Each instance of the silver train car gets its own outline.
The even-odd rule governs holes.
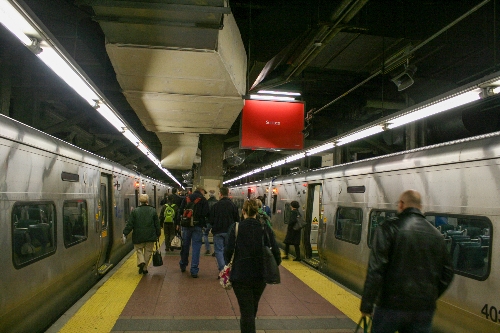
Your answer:
[[[403,190],[414,189],[422,193],[425,217],[441,231],[452,256],[456,275],[450,287],[439,301],[433,324],[433,332],[500,332],[500,240],[498,235],[500,228],[500,132],[486,135],[427,147],[302,173],[234,186],[230,187],[230,196],[240,207],[246,198],[264,196],[272,211],[272,222],[278,241],[283,241],[286,233],[285,219],[291,200],[298,200],[308,224],[302,233],[301,252],[307,254],[305,261],[357,293],[362,294],[370,250],[375,228],[388,217],[396,215],[396,203]]]
[[[149,194],[151,206],[159,207],[158,202],[163,194],[170,188],[166,185],[127,169],[115,163],[85,151],[0,114],[0,223],[1,227],[0,240],[1,251],[0,260],[1,273],[0,286],[0,332],[42,332],[89,289],[114,265],[134,248],[130,237],[125,245],[120,242],[123,228],[132,209],[137,206],[139,193]]]

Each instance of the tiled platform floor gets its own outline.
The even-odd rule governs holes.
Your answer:
[[[179,251],[164,254],[164,265],[160,267],[148,267],[149,273],[142,278],[114,326],[111,332],[239,332],[239,307],[233,291],[226,291],[221,287],[217,278],[218,274],[215,257],[201,255],[199,277],[192,278],[188,269],[183,274],[178,267]],[[258,332],[353,332],[356,324],[339,310],[283,267],[280,267],[281,277],[281,284],[267,286],[261,299],[256,321]]]

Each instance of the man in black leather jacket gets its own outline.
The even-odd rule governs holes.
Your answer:
[[[432,319],[435,311],[437,299],[441,296],[451,283],[453,276],[452,260],[447,250],[443,236],[431,223],[427,221],[421,211],[421,196],[417,191],[409,190],[401,194],[398,204],[398,217],[383,223],[375,231],[375,238],[369,260],[368,268],[360,310],[363,316],[370,316],[373,311],[372,333],[389,332],[431,332]],[[377,305],[374,312],[374,304]]]

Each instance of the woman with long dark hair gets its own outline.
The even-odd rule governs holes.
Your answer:
[[[240,328],[242,333],[256,333],[255,320],[258,308],[258,304],[262,294],[266,286],[263,276],[263,246],[264,244],[270,247],[277,264],[281,264],[280,252],[272,231],[267,224],[263,224],[256,218],[259,208],[255,198],[245,201],[242,209],[244,219],[242,222],[234,224],[230,227],[228,241],[224,252],[225,262],[230,262],[234,251],[234,257],[231,271],[230,280],[237,298],[240,309]]]
[[[285,255],[282,259],[288,259],[290,245],[294,245],[295,249],[295,257],[294,261],[301,261],[300,251],[301,229],[297,230],[294,229],[294,225],[297,223],[299,214],[298,209],[301,205],[296,201],[292,201],[290,205],[291,207],[290,216],[287,229],[287,233],[284,241],[285,247]]]

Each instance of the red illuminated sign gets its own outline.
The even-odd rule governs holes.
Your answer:
[[[302,131],[304,128],[304,104],[300,102],[285,102],[254,100],[245,100],[245,104],[242,113],[241,133],[240,148],[247,149],[284,149],[299,150],[303,149],[303,142],[304,140]]]

